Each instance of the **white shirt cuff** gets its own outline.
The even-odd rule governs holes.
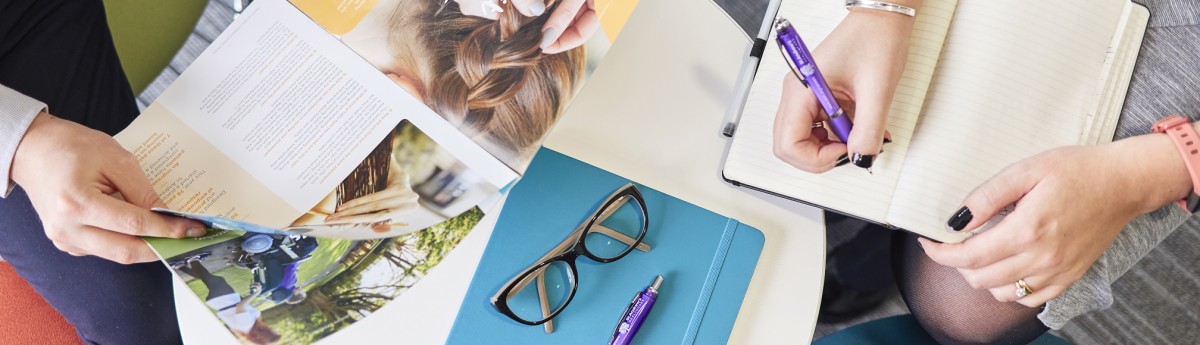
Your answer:
[[[15,186],[11,179],[11,169],[16,150],[29,126],[38,113],[48,109],[45,104],[0,84],[0,180],[3,184],[3,192],[0,197],[7,197]]]

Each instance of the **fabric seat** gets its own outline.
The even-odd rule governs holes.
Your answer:
[[[26,281],[22,279],[8,263],[0,262],[0,290],[4,293],[0,299],[0,320],[4,320],[0,325],[0,344],[80,344],[81,342],[73,327],[39,295]]]

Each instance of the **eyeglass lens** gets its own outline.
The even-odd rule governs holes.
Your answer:
[[[510,309],[518,318],[531,322],[539,322],[565,306],[575,283],[575,277],[568,263],[559,260],[546,265],[540,270],[526,276],[517,286],[518,291],[509,295],[507,303]],[[546,299],[538,298],[545,295]]]
[[[646,225],[645,213],[643,211],[644,206],[631,196],[625,195],[612,202],[601,212],[597,222],[587,229],[584,245],[587,251],[598,257],[605,259],[612,259],[628,252],[642,233]]]

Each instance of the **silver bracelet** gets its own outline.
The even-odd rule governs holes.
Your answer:
[[[870,0],[847,0],[844,6],[848,9],[856,7],[880,10],[906,15],[912,17],[916,17],[916,10],[910,7],[887,2]]]

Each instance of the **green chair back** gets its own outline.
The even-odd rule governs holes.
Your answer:
[[[123,68],[135,95],[140,94],[163,70],[180,49],[196,26],[207,4],[206,0],[103,0],[110,30]]]

